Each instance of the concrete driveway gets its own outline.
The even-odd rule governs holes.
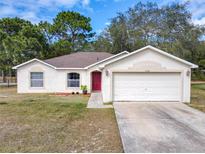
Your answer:
[[[117,103],[114,103],[114,107],[119,128],[122,141],[123,142],[124,152],[142,152],[140,153],[149,152],[187,152],[205,152],[205,114],[201,112],[191,108],[184,104],[180,103],[140,103],[121,102]]]

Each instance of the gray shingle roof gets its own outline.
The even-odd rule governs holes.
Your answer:
[[[107,58],[113,56],[112,54],[105,52],[78,52],[74,53],[62,56],[49,59],[43,61],[58,68],[83,68],[90,65]]]

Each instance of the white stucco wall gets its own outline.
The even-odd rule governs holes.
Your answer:
[[[33,62],[31,63],[21,67],[17,70],[17,89],[18,93],[43,93],[62,92],[69,92],[67,93],[74,92],[81,92],[80,88],[68,88],[67,85],[67,73],[74,72],[79,73],[80,75],[80,85],[87,85],[87,75],[86,71],[82,70],[56,70],[50,67],[38,62]],[[44,87],[42,88],[36,88],[30,87],[30,72],[43,72],[44,74]]]
[[[184,102],[190,102],[190,87],[191,73],[188,77],[187,75],[187,71],[191,71],[190,70],[189,66],[163,55],[150,49],[147,49],[147,51],[143,51],[139,53],[133,55],[124,59],[106,66],[103,71],[102,77],[103,81],[102,89],[103,97],[103,101],[106,102],[111,102],[112,100],[112,93],[113,89],[112,88],[112,76],[113,72],[181,72],[181,78],[182,84],[181,82],[182,96],[181,101]],[[106,73],[106,69],[109,73],[109,76],[106,76],[105,71]]]

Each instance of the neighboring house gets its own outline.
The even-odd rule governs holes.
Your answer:
[[[125,51],[115,55],[103,52],[80,52],[54,58],[42,61],[43,60],[34,59],[14,67],[12,68],[17,69],[17,75],[18,93],[48,93],[61,92],[66,93],[77,92],[81,92],[80,85],[88,85],[88,92],[97,91],[102,91],[103,102],[120,101],[161,101],[165,102],[169,101],[178,102],[190,102],[190,90],[191,68],[197,68],[198,66],[167,53],[151,46],[147,46],[131,53]]]

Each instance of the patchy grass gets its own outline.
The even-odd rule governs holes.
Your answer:
[[[188,105],[192,107],[202,111],[205,112],[205,84],[193,84],[192,87],[191,99],[191,103],[189,104]]]
[[[86,108],[88,97],[79,95],[61,96],[54,96],[47,94],[16,94],[16,88],[7,88],[5,87],[0,89],[0,152],[123,152],[119,134],[113,109],[88,109]]]

